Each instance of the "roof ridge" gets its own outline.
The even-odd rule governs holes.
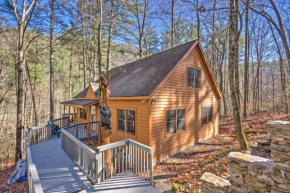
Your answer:
[[[124,64],[120,66],[115,67],[111,69],[110,70],[110,71],[116,68],[119,68],[126,65],[133,63],[137,61],[143,60],[149,58],[153,56],[156,56],[157,55],[173,49],[186,45],[190,43],[192,43],[198,40],[199,39],[194,39],[194,40],[187,42],[183,44],[181,44],[172,48],[167,49],[159,52],[158,53],[154,53],[154,54],[149,56],[145,58],[135,60],[131,62]]]

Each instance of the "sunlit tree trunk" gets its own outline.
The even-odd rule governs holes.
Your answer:
[[[241,150],[245,150],[249,149],[249,146],[245,137],[242,127],[240,109],[239,100],[239,96],[237,90],[239,86],[237,77],[236,76],[236,67],[238,64],[238,43],[239,39],[238,34],[238,0],[230,0],[230,16],[229,37],[229,67],[228,65],[229,75],[230,93],[232,105],[234,122],[235,122],[235,128],[236,134],[240,147]]]

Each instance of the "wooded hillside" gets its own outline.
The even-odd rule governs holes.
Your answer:
[[[0,4],[0,139],[1,146],[0,153],[0,164],[4,166],[7,163],[21,157],[21,141],[23,128],[43,124],[50,119],[62,117],[63,109],[58,102],[72,99],[75,95],[88,86],[89,82],[97,80],[101,71],[106,72],[110,69],[135,60],[146,57],[159,52],[195,39],[199,39],[222,95],[219,109],[222,116],[235,115],[244,118],[255,112],[264,111],[278,111],[289,112],[289,103],[290,49],[289,51],[290,31],[289,12],[290,2],[286,0],[243,0],[237,1],[219,0],[173,0],[169,1],[153,0],[81,0],[73,1],[51,0],[47,1],[27,0],[16,1],[12,0],[2,0]],[[240,120],[236,124],[237,128]]]

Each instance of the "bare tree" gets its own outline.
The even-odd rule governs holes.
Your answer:
[[[12,1],[12,5],[14,12],[14,16],[17,23],[18,33],[17,56],[17,76],[18,74],[17,83],[17,115],[16,138],[16,148],[15,161],[21,158],[22,158],[22,132],[24,124],[24,89],[25,83],[24,79],[25,71],[25,53],[26,49],[25,44],[26,46],[25,37],[27,27],[31,19],[36,6],[37,0],[33,0],[29,5],[27,0],[23,0],[21,5],[22,9],[18,11],[18,7],[17,5],[18,1],[10,0]]]
[[[54,31],[53,33],[54,27],[54,0],[51,0],[50,3],[50,12],[51,10],[50,17],[50,38],[49,42],[50,52],[50,60],[49,58],[50,66],[50,102],[50,119],[51,121],[54,117],[54,58],[53,41]]]
[[[112,0],[111,0],[111,4],[110,17],[108,35],[108,39],[107,54],[107,63],[106,72],[108,72],[110,63],[110,57],[111,47],[112,41],[112,37],[113,25],[112,27],[113,22],[114,6],[114,2],[116,1]]]
[[[229,64],[228,68],[229,72],[230,92],[231,99],[233,112],[233,116],[235,124],[235,128],[236,134],[240,147],[240,149],[245,150],[249,149],[249,146],[245,137],[242,127],[240,110],[239,99],[239,94],[237,91],[238,86],[239,88],[238,81],[235,70],[236,71],[237,70],[236,66],[238,66],[238,43],[239,39],[238,22],[238,0],[230,0],[230,15],[229,36]]]

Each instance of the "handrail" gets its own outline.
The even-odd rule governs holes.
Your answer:
[[[60,118],[49,120],[54,122],[55,121],[63,120],[64,119],[68,119],[70,117],[61,117],[63,118]]]
[[[39,125],[41,126],[37,126],[29,128],[30,130],[34,130],[42,128],[48,125]]]
[[[37,145],[35,144],[41,143],[50,139],[51,139],[52,130],[51,126],[47,124],[48,125],[43,125],[35,127],[29,128],[27,129],[28,133],[29,142],[30,146]]]
[[[112,143],[100,146],[97,147],[98,152],[105,151],[110,149],[119,147],[123,145],[126,145],[128,141],[129,140],[124,139],[126,140],[119,141]]]
[[[85,149],[86,151],[92,155],[97,155],[97,152],[96,152],[91,148],[83,143],[78,139],[72,135],[72,134],[67,131],[63,129],[62,130],[62,134],[64,134],[78,145]]]
[[[39,177],[35,164],[33,164],[31,152],[28,135],[28,129],[26,129],[25,132],[25,142],[26,152],[27,166],[27,170],[29,186],[29,193],[43,193],[43,189],[41,185]]]
[[[66,153],[74,162],[86,176],[91,182],[95,184],[100,181],[99,173],[100,167],[98,166],[102,165],[97,163],[100,159],[98,153],[94,151],[94,150],[87,146],[78,139],[75,137],[70,133],[64,129],[62,129],[62,137],[61,146],[62,148]]]

